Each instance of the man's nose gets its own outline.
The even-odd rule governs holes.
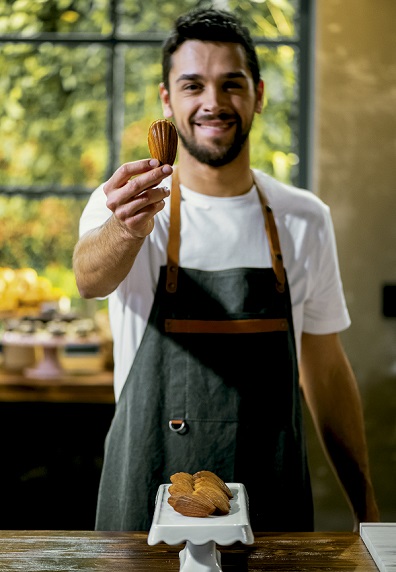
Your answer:
[[[224,91],[216,87],[212,86],[206,88],[204,92],[204,102],[203,107],[206,112],[219,112],[225,110],[227,106],[226,99],[226,95]]]

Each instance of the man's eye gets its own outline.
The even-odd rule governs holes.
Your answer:
[[[229,81],[224,84],[224,89],[227,90],[238,90],[243,89],[243,85],[242,85],[239,83],[231,81]]]
[[[201,89],[201,86],[197,84],[193,83],[195,84],[187,84],[182,88],[186,91],[196,91]]]

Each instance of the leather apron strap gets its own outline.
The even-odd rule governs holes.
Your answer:
[[[268,203],[266,197],[256,184],[256,186],[263,212],[268,240],[270,248],[273,269],[277,279],[276,287],[279,292],[283,293],[285,289],[285,273],[283,263],[283,257],[281,251],[279,239],[276,225],[272,209]]]
[[[199,333],[226,334],[257,333],[279,331],[286,331],[289,323],[284,319],[265,319],[210,321],[206,320],[184,320],[166,319],[165,324],[165,331],[171,333]],[[180,234],[181,227],[180,210],[181,197],[178,172],[174,169],[172,181],[169,234],[167,257],[167,268],[166,289],[169,294],[176,293],[179,264]],[[285,290],[285,274],[282,255],[275,221],[272,210],[263,192],[259,188],[255,181],[264,217],[266,233],[269,241],[272,265],[276,278],[276,288],[282,294]]]
[[[176,292],[177,288],[177,279],[179,263],[180,233],[181,222],[180,221],[180,208],[181,196],[180,192],[178,170],[174,168],[172,179],[172,183],[170,207],[170,215],[169,234],[167,254],[167,271],[166,288],[167,292],[172,293]]]
[[[169,237],[167,255],[167,275],[166,288],[169,293],[174,293],[177,289],[177,278],[179,262],[180,234],[180,210],[181,196],[177,169],[175,167],[172,177],[172,186],[171,195],[170,214]],[[276,225],[272,209],[268,203],[264,193],[258,186],[254,178],[264,217],[266,231],[269,243],[273,268],[277,281],[276,287],[279,292],[284,292],[285,288],[285,273],[283,263],[283,259]]]

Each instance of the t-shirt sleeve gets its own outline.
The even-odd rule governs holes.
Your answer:
[[[112,213],[106,206],[106,196],[103,190],[103,183],[92,193],[81,215],[79,226],[79,237],[83,236],[85,233],[98,227],[105,223]]]
[[[309,295],[305,301],[303,319],[303,332],[315,334],[326,334],[339,332],[348,328],[351,322],[346,303],[340,273],[334,228],[329,209],[325,209],[323,216],[323,224],[317,244],[317,254],[316,267],[317,271],[311,279],[311,286]]]

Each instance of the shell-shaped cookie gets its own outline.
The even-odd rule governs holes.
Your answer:
[[[173,123],[164,119],[160,119],[155,121],[150,125],[148,135],[148,145],[151,156],[159,160],[163,164],[168,164],[173,165],[176,157],[178,141],[178,137],[176,129]]]
[[[179,473],[174,473],[170,478],[171,482],[175,484],[183,483],[187,483],[188,484],[193,488],[194,481],[194,477],[190,474],[186,472],[177,472]]]
[[[174,503],[168,503],[178,512],[185,516],[200,517],[206,517],[215,512],[216,507],[211,500],[202,496],[193,496],[193,494],[186,494],[177,497]]]
[[[211,515],[225,515],[229,513],[230,509],[230,503],[229,499],[234,496],[223,480],[214,473],[206,470],[196,472],[194,475],[184,472],[178,472],[170,476],[171,484],[168,488],[169,495],[168,502],[175,510],[185,516],[190,516],[205,517]]]
[[[216,512],[224,515],[229,513],[230,509],[230,504],[227,496],[220,488],[215,485],[208,485],[204,484],[196,487],[194,491],[193,496],[200,496],[205,498],[209,500],[214,504],[216,508]]]
[[[214,473],[210,471],[205,470],[201,470],[193,474],[193,478],[195,483],[199,482],[200,479],[208,479],[215,483],[220,488],[225,492],[229,499],[233,497],[232,492],[223,480]]]

